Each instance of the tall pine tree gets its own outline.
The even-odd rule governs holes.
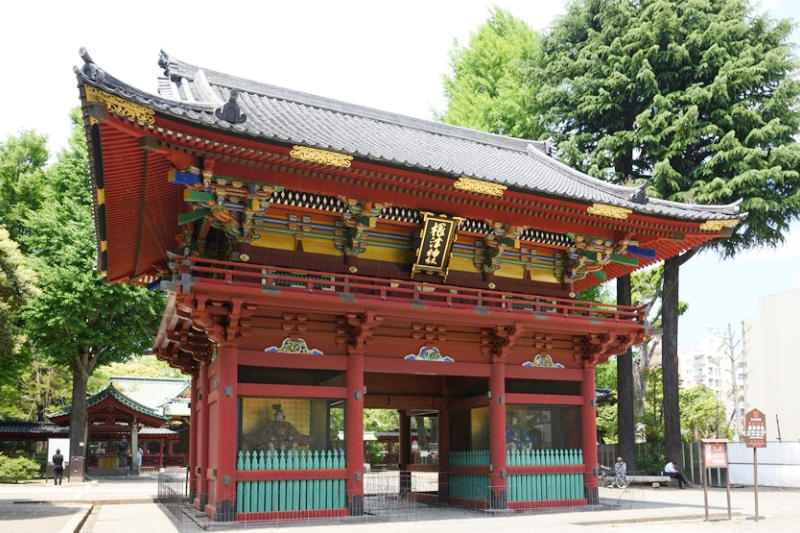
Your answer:
[[[794,139],[800,123],[796,61],[787,42],[792,26],[787,20],[775,21],[755,12],[747,0],[572,0],[566,14],[557,20],[545,41],[547,87],[539,93],[551,128],[558,133],[560,152],[565,161],[594,175],[619,183],[638,184],[648,180],[648,196],[721,205],[743,199],[742,210],[749,215],[733,236],[714,245],[727,256],[745,247],[780,244],[791,220],[800,214],[799,148]],[[691,257],[691,252],[665,262],[663,292],[663,373],[666,453],[671,457],[681,457],[678,391],[677,336],[679,266]]]

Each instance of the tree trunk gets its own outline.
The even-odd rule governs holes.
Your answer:
[[[79,457],[83,459],[85,465],[88,442],[85,442],[87,423],[87,417],[86,396],[89,373],[88,368],[88,354],[82,354],[73,360],[72,368],[73,372],[72,399],[72,403],[70,411],[70,429],[69,433],[70,445],[70,463],[72,463],[72,457]]]
[[[635,441],[634,406],[633,359],[632,348],[628,348],[626,352],[617,356],[618,429],[617,427],[619,441],[618,452],[628,466],[629,470],[635,470]],[[617,305],[631,306],[631,282],[630,275],[617,278]]]
[[[429,451],[429,443],[428,436],[425,424],[425,417],[419,416],[415,416],[414,419],[417,427],[419,446],[420,450]]]
[[[662,371],[664,430],[667,460],[681,461],[682,450],[680,426],[679,391],[679,374],[677,350],[679,303],[679,267],[683,263],[682,258],[678,256],[666,260],[664,266],[664,280],[662,302],[662,322],[663,326],[662,349]]]

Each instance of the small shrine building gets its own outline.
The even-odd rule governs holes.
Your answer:
[[[82,51],[83,66],[76,68],[90,156],[99,269],[109,282],[136,283],[169,291],[169,299],[153,349],[157,356],[191,376],[190,484],[195,506],[219,521],[360,515],[372,491],[364,467],[363,408],[399,410],[399,493],[451,504],[510,509],[582,505],[598,497],[594,367],[642,340],[646,327],[642,309],[580,301],[578,292],[729,234],[739,220],[738,206],[687,205],[647,197],[644,190],[612,185],[561,164],[552,145],[415,119],[243,79],[185,63],[162,52],[157,95],[141,91],[111,76]],[[436,455],[417,465],[411,451],[410,416],[422,412],[436,417]],[[438,472],[434,494],[414,494],[410,479],[420,471]]]

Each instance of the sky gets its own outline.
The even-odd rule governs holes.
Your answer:
[[[96,63],[112,75],[145,91],[156,92],[158,50],[202,67],[297,90],[424,119],[432,119],[432,110],[445,108],[441,77],[448,71],[449,55],[455,40],[463,44],[488,15],[492,5],[506,8],[536,29],[545,30],[564,9],[565,0],[407,0],[402,2],[306,0],[302,2],[272,1],[185,2],[153,1],[88,3],[69,0],[47,2],[32,0],[6,3],[2,9],[5,24],[0,35],[0,50],[4,50],[4,66],[0,91],[0,101],[5,103],[0,120],[0,140],[27,128],[48,135],[51,153],[65,145],[70,130],[68,111],[78,104],[77,82],[72,67],[82,63],[77,50],[84,45]],[[690,304],[679,325],[679,346],[694,347],[708,332],[756,315],[758,298],[793,288],[793,277],[800,258],[800,224],[794,224],[785,246],[775,250],[744,253],[734,260],[721,262],[712,252],[692,258],[681,270],[680,298]],[[776,17],[800,18],[800,4],[789,0],[767,0],[760,7]]]

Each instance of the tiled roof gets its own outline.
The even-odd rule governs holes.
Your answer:
[[[627,208],[639,213],[693,221],[733,218],[739,214],[738,204],[711,206],[678,203],[655,199],[640,203],[630,200],[638,189],[614,185],[589,176],[562,164],[552,156],[553,148],[544,142],[507,137],[385,112],[248,80],[191,65],[162,53],[160,63],[166,75],[159,80],[159,96],[147,94],[116,79],[91,62],[76,70],[82,80],[103,90],[150,107],[163,114],[206,127],[284,144],[297,144],[351,154],[358,159],[458,177],[462,176],[499,183],[524,191],[582,202],[607,204]],[[233,88],[239,92],[238,104],[246,120],[234,124],[217,117],[214,112],[227,102]]]
[[[167,416],[182,416],[187,417],[191,415],[190,404],[190,399],[186,398],[173,398],[165,403],[163,406],[163,413]]]
[[[158,419],[165,420],[169,418],[164,416],[157,411],[132,399],[116,389],[113,383],[107,387],[94,395],[87,400],[86,407],[87,411],[93,406],[98,404],[110,396],[122,404],[135,411],[144,415]],[[48,415],[49,418],[52,419],[69,414],[70,409],[64,410],[64,412]]]
[[[24,422],[10,421],[8,422],[0,422],[0,434],[18,433],[29,434],[63,436],[68,435],[69,429],[49,422]]]
[[[118,377],[112,376],[109,380],[117,389],[133,400],[157,412],[162,413],[164,404],[179,396],[190,384],[189,379],[175,378],[160,378]]]

